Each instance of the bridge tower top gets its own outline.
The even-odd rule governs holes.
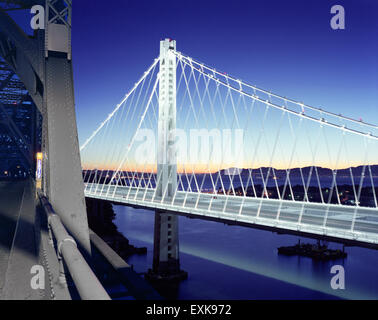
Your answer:
[[[171,49],[174,50],[176,50],[176,40],[170,39],[171,38],[167,38],[165,39],[160,41],[160,54],[164,53],[164,51],[167,51]]]
[[[176,40],[166,39],[160,42],[160,60],[159,83],[159,107],[158,130],[158,138],[157,171],[158,175],[157,190],[157,195],[162,196],[173,197],[176,188],[177,178],[177,166],[174,133],[176,126],[176,55],[171,50],[176,50]]]

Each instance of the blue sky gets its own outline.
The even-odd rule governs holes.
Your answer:
[[[89,136],[114,108],[159,54],[159,41],[167,37],[176,39],[178,50],[220,70],[275,93],[292,98],[310,105],[373,123],[378,124],[378,2],[374,0],[295,0],[281,1],[277,0],[235,1],[193,0],[189,1],[111,0],[105,1],[93,0],[89,1],[73,1],[72,41],[76,106],[79,139],[81,143]],[[345,30],[334,30],[330,28],[331,8],[335,3],[345,7]],[[27,28],[29,20],[24,18],[24,24]]]
[[[177,39],[177,49],[197,59],[258,86],[297,100],[335,112],[378,123],[378,18],[378,2],[370,0],[331,1],[327,0],[287,1],[268,0],[260,1],[215,1],[211,0],[173,1],[120,1],[108,0],[105,6],[103,1],[93,0],[90,5],[84,1],[75,1],[73,7],[73,54],[76,101],[80,141],[84,140],[114,107],[131,87],[159,53],[159,40],[166,37]],[[343,5],[346,13],[345,30],[332,30],[330,26],[330,7],[335,4]]]

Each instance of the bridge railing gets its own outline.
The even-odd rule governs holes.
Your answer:
[[[59,217],[54,211],[48,200],[44,195],[40,194],[39,196],[42,207],[47,217],[50,241],[50,243],[54,246],[53,236],[55,237],[56,243],[56,250],[60,268],[60,273],[59,280],[63,285],[66,281],[63,262],[64,261],[69,271],[81,299],[86,300],[110,300],[109,296],[91,269],[78,249],[75,240],[68,234]]]

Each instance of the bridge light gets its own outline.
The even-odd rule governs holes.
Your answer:
[[[43,154],[42,152],[38,152],[36,155],[37,162],[36,169],[36,192],[42,188],[42,166]]]

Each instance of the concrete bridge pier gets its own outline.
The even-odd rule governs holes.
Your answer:
[[[154,273],[161,274],[173,274],[178,273],[180,269],[179,256],[178,222],[178,217],[174,215],[168,214],[163,211],[157,211],[155,213],[154,242],[154,248],[153,269]]]
[[[150,269],[146,277],[149,281],[171,282],[176,283],[187,278],[188,273],[180,269],[179,250],[178,218],[178,216],[164,212],[156,209],[155,214],[154,237],[153,266],[152,269]]]

